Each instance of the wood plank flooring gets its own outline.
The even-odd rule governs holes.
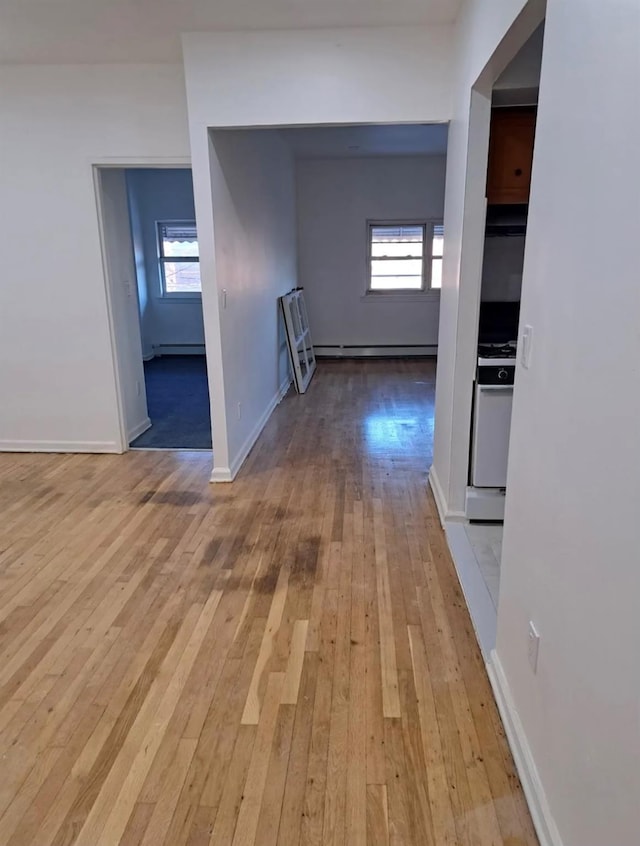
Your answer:
[[[0,843],[4,846],[209,846],[340,846],[537,844],[535,835],[427,484],[430,460],[435,373],[432,361],[322,362],[306,396],[289,395],[276,410],[236,482],[212,487],[208,453],[132,452],[122,456],[0,455]]]

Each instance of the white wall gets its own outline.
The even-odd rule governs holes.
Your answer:
[[[0,190],[1,201],[0,248],[4,257],[4,282],[0,287],[0,449],[54,449],[115,451],[121,448],[115,388],[115,374],[111,348],[92,164],[124,162],[131,164],[151,158],[189,157],[183,74],[179,66],[125,66],[4,66],[0,68]]]
[[[640,111],[636,84],[640,76],[640,7],[624,0],[602,4],[593,0],[549,0],[548,4],[524,274],[521,322],[535,328],[531,369],[517,371],[512,425],[497,637],[498,656],[564,846],[636,846],[640,836],[640,558],[638,539],[640,444],[640,285],[640,178],[632,163],[640,143]],[[537,676],[527,663],[527,621],[534,620],[541,636]],[[610,221],[606,238],[599,236],[602,221]]]
[[[226,127],[356,123],[435,122],[448,120],[450,113],[451,42],[452,26],[405,27],[192,33],[183,36],[183,42],[190,108],[198,113],[205,107],[211,126]]]
[[[302,159],[296,163],[299,282],[305,289],[313,341],[316,346],[355,345],[437,345],[439,293],[379,297],[365,296],[367,285],[367,220],[443,220],[445,156],[413,157],[391,157]]]
[[[119,379],[125,433],[127,445],[152,424],[148,418],[142,358],[142,347],[134,257],[131,237],[125,171],[117,168],[105,168],[98,171],[103,230],[103,246],[106,264],[114,330],[117,336],[116,351],[117,372]]]
[[[243,460],[290,379],[286,344],[281,325],[278,298],[296,286],[296,239],[294,163],[292,153],[277,131],[219,131],[211,133],[211,187],[214,213],[215,279],[219,292],[225,292],[220,321],[224,368],[226,416],[235,423],[228,430],[229,465],[233,473]]]
[[[139,280],[139,289],[144,288],[140,302],[143,347],[146,357],[153,355],[154,350],[165,346],[204,346],[204,334],[202,304],[199,299],[189,299],[177,300],[161,296],[161,284],[157,242],[157,222],[164,220],[195,220],[195,214],[191,169],[178,168],[149,168],[127,170],[127,183],[132,220],[132,232],[136,254],[142,253],[144,264]]]
[[[468,470],[472,385],[477,355],[477,329],[484,236],[486,171],[492,84],[542,18],[545,4],[536,0],[467,0],[461,11],[455,31],[455,58],[456,76],[454,86],[453,118],[449,128],[445,201],[445,242],[440,313],[434,445],[434,459],[430,477],[442,515],[446,517],[463,517]]]
[[[214,211],[211,198],[212,160],[208,128],[357,123],[428,122],[447,121],[450,115],[451,27],[416,27],[294,31],[204,33],[183,35],[195,201],[198,224],[210,395],[215,398],[225,396],[225,386],[235,384],[245,373],[235,366],[233,356],[224,355],[232,364],[223,370],[223,340],[219,327],[221,291],[216,282],[216,249],[214,245]],[[212,403],[212,425],[215,448],[213,479],[227,479],[232,476],[230,439],[241,440],[231,429],[242,430],[231,402]],[[274,372],[278,350],[267,366]],[[257,418],[251,431],[257,431],[262,419]]]

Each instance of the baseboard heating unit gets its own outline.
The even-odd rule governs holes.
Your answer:
[[[437,353],[437,345],[373,345],[369,346],[363,345],[315,345],[314,349],[316,357],[322,358],[395,357],[435,357]]]

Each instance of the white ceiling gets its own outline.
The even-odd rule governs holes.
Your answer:
[[[319,158],[375,156],[390,155],[424,155],[445,154],[447,147],[447,132],[448,128],[446,124],[429,124],[425,125],[383,125],[299,128],[281,130],[281,134],[290,145],[296,158]]]
[[[259,29],[432,24],[445,24],[454,22],[462,0],[0,0],[0,63],[178,62],[181,57],[180,32],[243,29]]]

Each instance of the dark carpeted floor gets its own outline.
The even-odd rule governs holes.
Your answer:
[[[144,364],[148,412],[153,426],[132,442],[131,448],[212,449],[212,442],[209,397],[205,356],[166,356],[155,358]]]

